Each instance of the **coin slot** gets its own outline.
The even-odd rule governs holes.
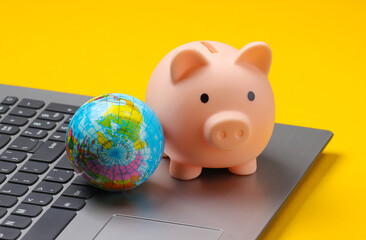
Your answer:
[[[214,48],[214,47],[211,43],[207,42],[201,42],[201,44],[207,48],[211,53],[218,53],[217,49]]]

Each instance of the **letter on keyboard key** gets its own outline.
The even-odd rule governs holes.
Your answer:
[[[66,134],[62,132],[54,132],[49,138],[49,140],[64,142],[65,142],[65,140]]]
[[[57,122],[62,120],[64,117],[64,115],[60,113],[51,112],[47,111],[43,111],[39,116],[38,114],[38,118],[41,119],[46,120],[53,121]]]
[[[72,171],[60,169],[52,169],[48,174],[48,175],[44,177],[44,180],[49,181],[63,183],[65,183],[69,181],[73,178],[74,174],[74,172]]]
[[[0,124],[0,133],[2,133],[10,135],[14,135],[18,133],[20,129],[19,127],[13,126],[2,124]]]
[[[13,215],[9,215],[1,224],[3,226],[7,226],[20,229],[24,229],[28,227],[31,223],[32,222],[31,218],[27,217]]]
[[[31,192],[31,193],[27,195],[23,201],[23,203],[33,204],[36,205],[45,206],[49,204],[53,199],[53,198],[51,195],[39,193],[33,192]]]
[[[94,195],[95,191],[95,189],[91,187],[86,186],[74,185],[70,185],[63,193],[62,195],[67,196],[73,197],[86,199],[90,198]]]
[[[63,186],[62,184],[50,182],[44,181],[42,181],[35,187],[33,191],[37,192],[50,194],[54,195],[58,193],[62,190]]]
[[[26,153],[17,151],[10,150],[6,150],[1,156],[0,154],[0,159],[6,161],[17,163],[19,163],[26,159],[27,155]]]
[[[65,123],[64,123],[55,131],[66,133],[67,129],[69,124]]]
[[[74,211],[52,208],[50,208],[34,225],[26,234],[22,239],[25,240],[46,240],[55,239],[71,221],[76,215]]]
[[[42,211],[42,208],[43,207],[34,205],[26,204],[21,203],[16,207],[12,213],[13,214],[22,216],[35,217],[39,215]]]
[[[23,99],[22,99],[20,103],[17,105],[19,106],[28,108],[39,109],[43,107],[45,103],[43,101],[31,99],[25,99],[27,98]]]
[[[33,154],[33,155],[30,160],[51,163],[53,162],[60,157],[60,156],[65,150],[65,145],[63,142],[47,141]]]
[[[30,125],[30,127],[35,128],[47,130],[52,130],[56,125],[56,123],[51,121],[42,120],[38,119],[34,120]]]
[[[45,138],[48,134],[48,132],[44,130],[40,129],[30,128],[28,128],[24,130],[21,134],[21,136],[34,138],[37,139],[41,139]]]
[[[14,196],[18,196],[18,197],[23,195],[28,191],[28,187],[23,185],[8,183],[7,183],[0,189],[0,193]]]
[[[58,198],[52,206],[54,207],[67,209],[72,210],[78,210],[82,209],[85,205],[85,200],[81,199],[74,198],[62,196]]]
[[[11,137],[7,135],[1,134],[0,135],[0,149],[4,147],[4,146],[8,144],[8,143],[11,139]]]
[[[34,139],[30,138],[22,137],[18,137],[10,144],[9,149],[21,151],[23,151],[27,152],[31,150],[38,144],[39,140]]]
[[[73,114],[78,110],[79,106],[69,105],[62,104],[56,103],[50,103],[46,108],[47,110],[52,111],[64,113],[69,114]]]
[[[10,115],[13,115],[23,117],[29,118],[32,117],[36,114],[36,111],[32,109],[19,107],[15,107],[10,113]]]
[[[0,161],[0,173],[8,174],[12,172],[16,169],[16,164],[3,161]]]
[[[14,240],[18,238],[20,236],[21,232],[20,230],[12,228],[4,227],[0,227],[0,237],[1,235],[2,239],[9,240]]]
[[[36,182],[37,182],[39,177],[37,175],[33,174],[26,173],[20,172],[18,172],[13,175],[9,181],[9,182],[21,184],[26,185],[32,185]]]
[[[49,167],[48,168],[48,164],[39,162],[32,161],[28,161],[21,167],[20,171],[23,172],[38,174],[41,174],[47,171]]]
[[[28,119],[23,117],[11,116],[6,116],[2,121],[2,123],[18,126],[23,126],[28,123]]]

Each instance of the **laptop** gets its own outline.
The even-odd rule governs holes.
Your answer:
[[[226,169],[205,169],[199,178],[189,181],[182,181],[172,178],[168,171],[169,159],[163,159],[155,172],[145,183],[134,189],[118,193],[107,192],[95,189],[74,172],[65,154],[65,133],[69,122],[76,110],[92,97],[5,85],[0,86],[0,239],[48,240],[53,239],[70,240],[111,239],[189,239],[212,240],[257,239],[261,233],[315,160],[331,139],[333,134],[329,131],[282,124],[276,124],[271,140],[265,150],[258,158],[258,169],[255,174],[248,176],[239,176],[232,174]]]

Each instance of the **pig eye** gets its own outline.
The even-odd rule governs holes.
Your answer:
[[[201,102],[203,103],[207,103],[209,99],[209,96],[205,93],[203,93],[200,98]]]
[[[255,97],[255,96],[254,92],[250,91],[249,91],[247,95],[247,96],[249,100],[250,101],[254,101]]]

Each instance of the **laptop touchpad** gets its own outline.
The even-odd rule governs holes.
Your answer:
[[[117,214],[112,216],[112,217],[97,234],[94,239],[97,240],[103,240],[107,239],[112,240],[128,239],[141,240],[151,239],[168,240],[174,239],[177,240],[184,240],[188,239],[193,240],[218,240],[222,234],[223,230],[190,225],[145,218],[142,218]]]

